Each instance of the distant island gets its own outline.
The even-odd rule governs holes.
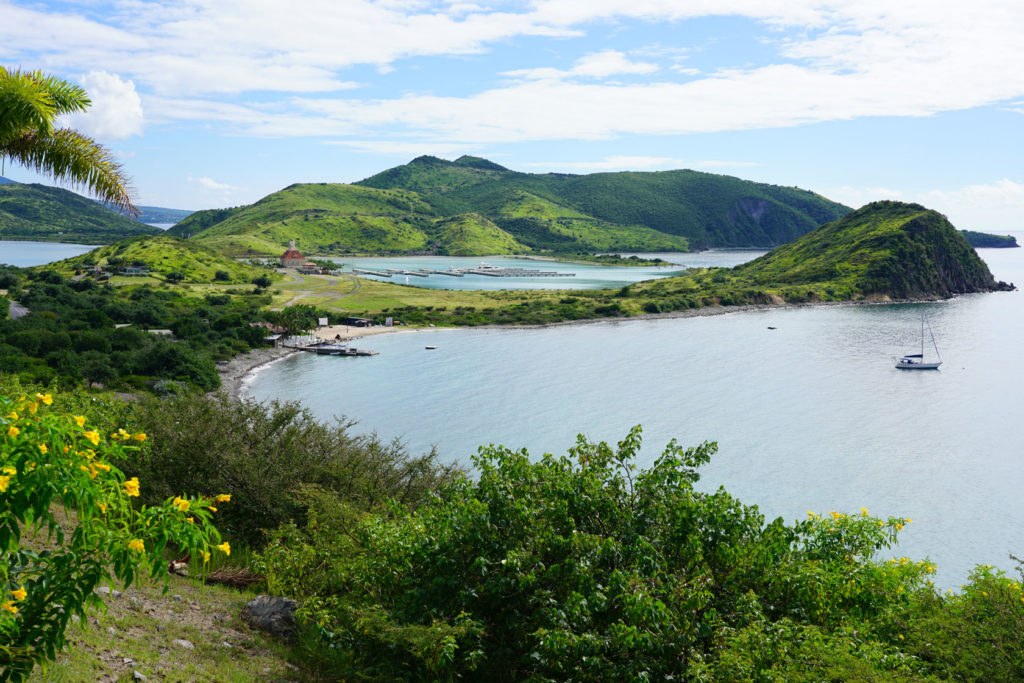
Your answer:
[[[960,230],[969,244],[976,248],[1018,248],[1019,246],[1015,237],[1011,235],[998,235],[966,230]]]

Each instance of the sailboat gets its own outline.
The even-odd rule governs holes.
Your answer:
[[[921,340],[920,353],[908,354],[902,356],[895,359],[895,368],[903,370],[937,370],[942,363],[935,340],[934,335],[922,311],[921,324]],[[925,361],[924,353],[925,343],[925,330],[926,326],[928,331],[935,354],[935,360]]]

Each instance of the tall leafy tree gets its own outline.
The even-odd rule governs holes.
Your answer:
[[[57,119],[62,115],[85,111],[92,102],[81,87],[40,71],[8,70],[0,65],[0,160],[10,159],[14,162],[89,192],[98,198],[131,215],[137,215],[138,211],[133,204],[129,182],[120,165],[109,151],[90,138],[72,129],[57,127]]]

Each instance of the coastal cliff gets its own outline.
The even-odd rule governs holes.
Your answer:
[[[716,304],[728,305],[814,302],[819,301],[873,301],[948,298],[957,294],[1012,290],[1014,285],[996,281],[985,263],[944,215],[919,205],[890,201],[873,202],[842,218],[823,225],[813,231],[754,260],[731,269],[700,269],[679,277],[629,287],[629,295],[654,299],[645,310],[656,312]]]
[[[956,294],[1004,290],[1013,287],[996,281],[987,266],[958,230],[942,214],[919,205],[892,201],[880,201],[869,204],[841,219],[828,223],[787,245],[783,245],[762,257],[736,268],[736,274],[758,283],[817,283],[834,281],[851,290],[852,298],[880,295],[896,299],[927,298],[947,298]]]

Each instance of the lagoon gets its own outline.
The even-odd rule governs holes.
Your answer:
[[[1018,359],[1018,341],[1024,337],[1024,296],[1014,292],[964,296],[950,301],[913,305],[859,305],[779,308],[706,317],[608,322],[529,329],[431,330],[377,337],[362,343],[381,352],[371,359],[293,355],[260,371],[244,387],[252,397],[301,400],[322,419],[344,416],[357,420],[361,430],[401,439],[417,453],[436,445],[443,458],[467,464],[479,445],[493,442],[534,453],[564,453],[578,433],[614,443],[636,423],[644,426],[643,462],[649,463],[671,437],[686,445],[717,440],[720,452],[703,471],[702,488],[724,487],[743,502],[757,504],[768,517],[803,518],[808,510],[856,512],[862,506],[881,516],[912,517],[895,554],[936,560],[940,585],[958,586],[977,562],[1013,569],[1007,553],[1024,554],[1024,466],[1018,445],[1024,442],[1021,395],[1024,367]],[[894,369],[890,358],[917,347],[921,308],[925,308],[946,364],[937,372],[906,373]],[[1024,283],[1024,250],[980,250],[998,279]]]
[[[98,248],[98,245],[85,245],[66,243],[27,241],[16,241],[0,240],[0,264],[4,264],[22,267],[31,267],[74,257]]]

